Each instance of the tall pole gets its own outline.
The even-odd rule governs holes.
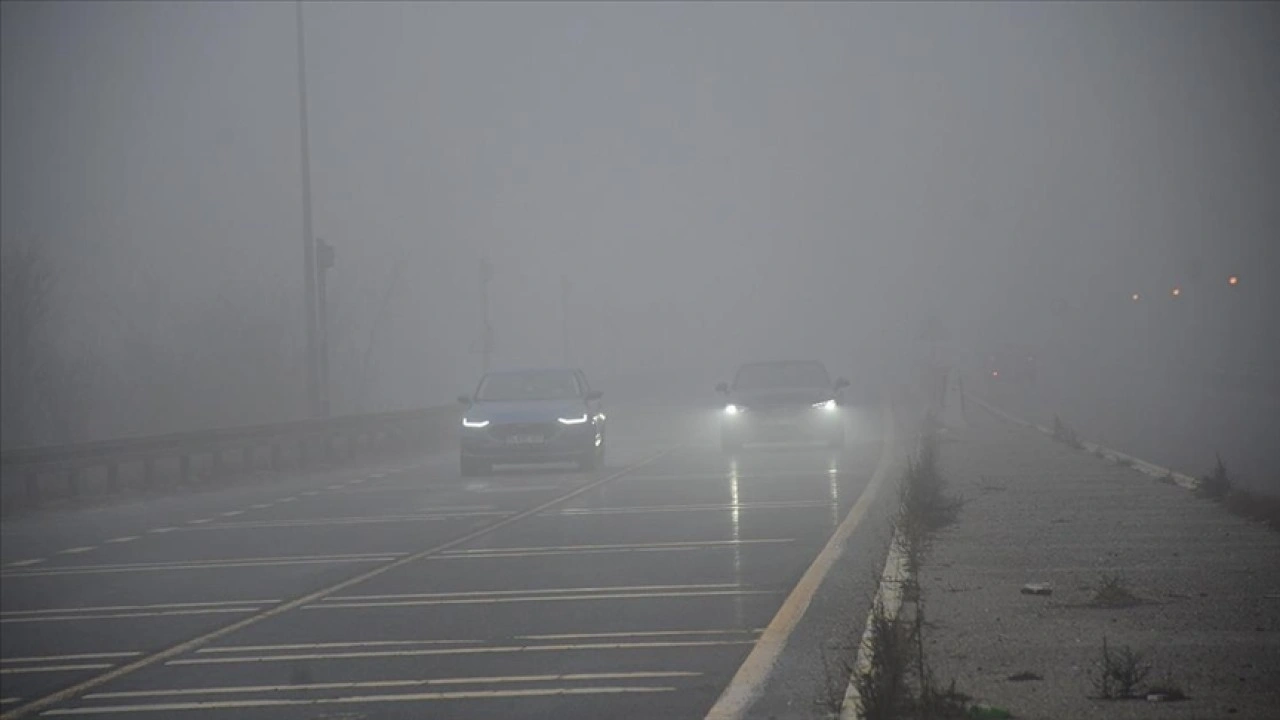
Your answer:
[[[562,353],[564,366],[569,366],[569,331],[568,314],[570,285],[568,275],[562,275],[561,280],[561,304],[562,326]]]
[[[315,246],[315,262],[317,269],[317,324],[319,329],[318,336],[318,367],[319,413],[321,417],[328,417],[330,413],[329,382],[329,326],[327,314],[327,273],[334,265],[334,247],[317,237],[314,242]]]
[[[481,260],[480,269],[480,278],[482,298],[482,319],[483,323],[481,344],[483,372],[488,373],[490,366],[490,359],[493,346],[492,328],[490,322],[489,299],[489,282],[492,276],[492,265],[487,257]]]
[[[307,109],[303,17],[302,1],[296,0],[296,11],[298,70],[299,122],[301,150],[301,172],[304,260],[308,414],[313,417],[320,415],[322,411],[319,381],[319,368],[317,348],[317,286],[315,254],[312,226],[309,145]]]

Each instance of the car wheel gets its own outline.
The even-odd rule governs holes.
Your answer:
[[[492,469],[490,464],[473,458],[469,458],[465,456],[461,456],[460,461],[460,469],[462,477],[472,477],[490,474]]]
[[[597,469],[601,466],[603,457],[603,445],[586,453],[578,462],[579,468],[583,471],[589,472]]]

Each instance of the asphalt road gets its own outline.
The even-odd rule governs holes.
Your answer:
[[[258,718],[493,718],[703,717],[870,479],[882,448],[878,411],[869,408],[850,417],[850,442],[843,452],[814,448],[756,448],[728,458],[716,448],[712,411],[640,406],[611,409],[607,467],[591,475],[564,469],[501,469],[493,478],[461,479],[452,453],[211,493],[4,521],[0,556],[0,707],[7,716],[54,695],[31,716]]]

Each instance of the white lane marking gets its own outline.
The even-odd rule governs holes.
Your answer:
[[[252,509],[264,509],[272,507],[275,503],[260,503],[258,504],[254,504],[249,507]]]
[[[297,496],[287,497],[279,500],[278,503],[288,503],[293,502],[297,500]]]
[[[106,543],[122,543],[131,542],[140,538],[140,536],[126,536],[122,537],[119,537],[107,540]]]
[[[181,609],[195,608],[275,604],[282,601],[276,599],[255,599],[249,600],[173,603],[134,605],[96,606],[6,611],[0,612],[0,617],[8,617],[50,615],[63,615],[77,613],[91,613],[144,610]]]
[[[83,660],[105,659],[133,657],[143,654],[138,651],[125,651],[121,652],[110,652],[88,653],[48,656],[13,657],[0,659],[0,665],[7,664],[25,664],[47,662],[61,662]]]
[[[207,523],[211,522],[214,518],[204,518],[200,519],[189,520],[188,524],[194,525],[198,525]]]
[[[755,644],[755,639],[738,640],[713,640],[559,644],[434,648],[409,650],[365,651],[268,655],[234,657],[186,658],[167,661],[166,666],[279,662],[289,662],[303,660],[316,660],[454,655],[522,653],[533,652],[565,652],[611,650],[678,648],[725,646]]]
[[[581,508],[569,508],[546,514],[564,516],[610,514],[632,514],[674,512],[719,511],[738,511],[801,508],[828,508],[835,503],[829,500],[820,501],[776,501],[755,503],[699,504],[656,506]]]
[[[30,559],[19,561],[10,564],[6,567],[26,567],[45,562],[45,558],[33,558]]]
[[[318,495],[319,493],[316,491],[305,491],[301,493],[301,495],[309,497]]]
[[[378,601],[320,604],[303,606],[303,610],[378,608],[418,606],[476,604],[497,604],[539,602],[636,599],[647,598],[680,598],[726,596],[740,596],[774,594],[780,591],[758,590],[709,590],[704,591],[676,592],[641,592],[540,596],[451,598],[393,601]]]
[[[346,704],[362,704],[380,702],[416,702],[438,700],[455,700],[577,695],[669,692],[676,691],[675,687],[630,686],[618,687],[596,686],[589,687],[474,691],[429,692],[408,694],[395,694],[307,699],[272,699],[176,703],[145,705],[107,706],[52,709],[43,712],[41,716],[52,716],[148,712],[175,712],[189,710],[234,709],[292,706]]]
[[[161,534],[171,532],[178,528],[172,527],[161,527],[159,528],[152,529],[147,532],[154,534]]]
[[[60,551],[57,554],[63,555],[78,554],[90,551],[96,549],[96,546],[82,546],[65,549]]]
[[[671,630],[620,632],[592,633],[542,634],[516,636],[517,639],[542,640],[600,639],[618,637],[658,637],[681,636],[726,635],[735,635],[758,634],[763,631],[759,629],[710,629],[708,630]]]
[[[376,647],[393,647],[435,645],[459,645],[478,644],[480,641],[468,640],[400,640],[396,641],[363,641],[341,642],[307,643],[275,645],[223,646],[198,649],[196,654],[209,654],[247,652],[261,652],[287,650],[330,649]]]
[[[723,589],[740,587],[732,582],[712,584],[619,586],[582,587],[572,588],[550,588],[518,590],[465,591],[434,593],[415,593],[368,595],[332,596],[325,598],[322,602],[374,601],[379,600],[455,598],[462,597],[513,596],[568,594],[631,591],[666,590],[679,589]]]
[[[505,516],[509,512],[497,511],[478,511],[476,512],[445,512],[410,515],[329,518],[287,520],[269,520],[228,522],[216,523],[194,528],[182,528],[187,531],[197,530],[201,531],[247,529],[309,527],[346,525],[398,523],[405,522],[419,522],[465,518]]]
[[[639,671],[633,672],[555,674],[516,676],[468,677],[314,683],[283,685],[227,686],[165,690],[127,691],[85,694],[85,699],[117,699],[151,697],[165,697],[220,694],[321,691],[366,688],[394,688],[439,685],[486,684],[568,681],[645,679],[696,677],[703,673],[690,671]]]
[[[581,554],[689,551],[708,549],[723,549],[746,545],[787,543],[795,541],[790,538],[774,538],[768,539],[731,540],[609,545],[591,545],[537,548],[496,548],[446,552],[432,557],[432,561],[439,560],[534,557],[543,556]]]
[[[95,565],[75,566],[12,572],[0,572],[0,578],[37,577],[65,575],[197,570],[335,563],[366,562],[384,562],[403,557],[405,553],[383,553],[379,554],[363,554],[320,556],[291,556],[198,561],[183,561],[113,565]]]
[[[341,489],[344,485],[337,483],[328,486],[327,489],[332,490],[337,490]]]
[[[242,510],[232,510],[234,511],[229,511],[221,513],[220,516],[225,517],[232,517],[240,515],[245,512]]]
[[[96,615],[88,614],[82,614],[58,616],[40,616],[9,618],[0,619],[0,624],[33,623],[47,622],[88,621],[118,619],[129,619],[159,617],[200,615],[209,614],[242,613],[256,612],[263,608],[255,606],[232,608],[212,608],[184,610],[146,612],[109,613]]]
[[[386,477],[385,473],[373,473],[368,476],[368,479],[374,480],[379,479]]]
[[[4,698],[0,698],[0,705],[4,705],[16,703],[21,702],[22,698],[18,697],[8,697]]]
[[[110,663],[85,663],[83,664],[22,667],[8,667],[0,668],[0,675],[62,672],[109,669],[115,666]]]

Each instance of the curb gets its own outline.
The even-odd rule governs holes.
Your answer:
[[[881,607],[886,618],[896,619],[901,608],[903,597],[902,588],[909,578],[906,557],[902,549],[902,538],[895,529],[889,548],[879,584],[866,620],[853,671],[846,689],[839,716],[840,720],[863,720],[860,694],[856,686],[856,678],[870,670],[874,656],[873,618],[876,608]]]
[[[1081,441],[1084,450],[1090,454],[1101,455],[1111,462],[1128,464],[1138,471],[1158,479],[1171,478],[1176,485],[1193,492],[1198,486],[1198,480],[1192,477],[1093,442]],[[1013,424],[1033,429],[1053,439],[1053,433],[1051,429],[1022,419],[1005,412],[966,392],[966,397],[997,418]]]

